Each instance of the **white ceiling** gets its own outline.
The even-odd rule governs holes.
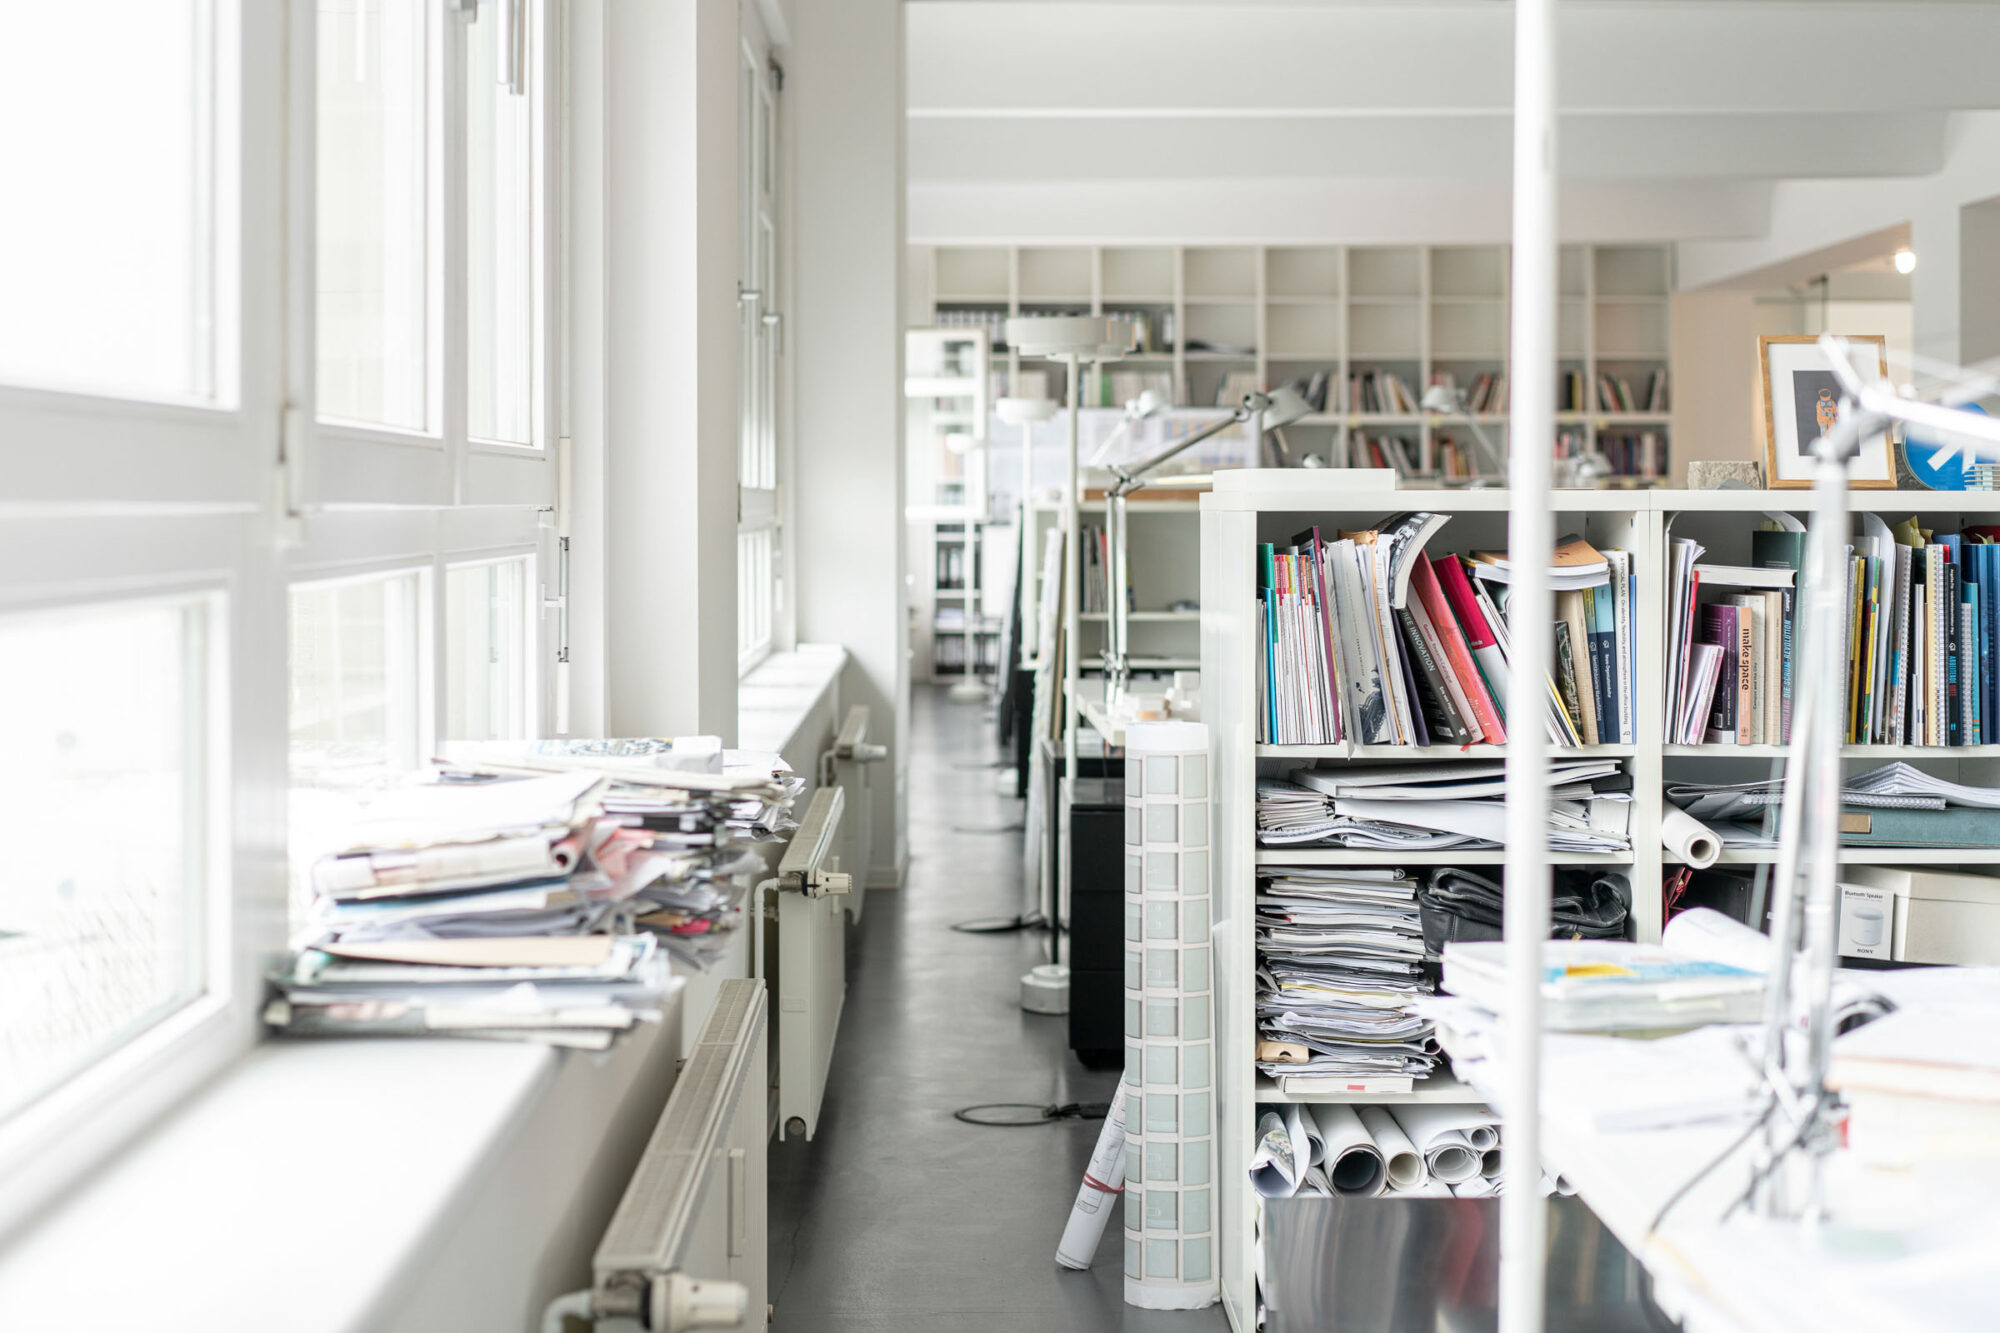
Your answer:
[[[1152,199],[1230,191],[1396,182],[1504,192],[1511,154],[1511,5],[1502,0],[1167,3],[1039,0],[923,0],[906,7],[911,235],[964,226],[973,200],[1017,200],[1010,227],[1040,216],[1051,233],[1074,234],[1065,201],[1130,182]],[[1578,188],[1667,186],[1717,198],[1719,226],[1740,226],[1742,189],[1785,178],[1925,176],[1942,164],[1950,111],[2000,107],[2000,4],[1862,0],[1564,0],[1560,7],[1559,98],[1561,175]]]

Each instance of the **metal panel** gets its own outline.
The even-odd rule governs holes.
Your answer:
[[[1498,1324],[1499,1199],[1300,1198],[1267,1200],[1264,1213],[1267,1329],[1271,1333],[1322,1333],[1329,1329],[1367,1330],[1371,1333],[1490,1333]],[[1676,1327],[1654,1304],[1646,1271],[1578,1198],[1548,1199],[1547,1333],[1663,1333]]]

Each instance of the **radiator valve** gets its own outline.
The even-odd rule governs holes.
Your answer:
[[[747,1314],[749,1295],[745,1284],[731,1281],[695,1279],[680,1271],[657,1275],[652,1283],[652,1302],[650,1326],[657,1333],[691,1333],[695,1330],[742,1329]]]

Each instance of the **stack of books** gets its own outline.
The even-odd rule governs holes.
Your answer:
[[[1631,382],[1624,376],[1602,373],[1598,374],[1598,394],[1600,411],[1620,413],[1660,413],[1668,410],[1667,390],[1669,373],[1664,369],[1657,369],[1650,373],[1644,394],[1635,393]]]
[[[459,1035],[601,1049],[657,1012],[673,985],[668,958],[708,967],[740,919],[743,896],[763,866],[748,844],[781,838],[792,826],[789,809],[803,786],[772,756],[743,756],[731,771],[718,744],[708,747],[703,767],[675,770],[672,741],[638,740],[469,747],[426,780],[375,794],[309,869],[311,901],[297,949],[277,975],[265,1021],[295,1035]]]
[[[1413,478],[1422,474],[1419,445],[1415,441],[1391,435],[1356,431],[1352,438],[1353,466],[1393,470],[1400,478]]]
[[[1330,542],[1317,527],[1300,534],[1287,547],[1262,546],[1259,603],[1265,631],[1259,646],[1259,740],[1268,743],[1323,743],[1345,737],[1362,744],[1463,746],[1506,742],[1509,637],[1504,611],[1511,565],[1504,551],[1431,559],[1422,546],[1447,520],[1435,514],[1415,513],[1392,518],[1382,531],[1342,532]],[[1552,628],[1557,671],[1548,683],[1547,732],[1559,746],[1629,743],[1634,739],[1633,577],[1629,552],[1599,550],[1572,536],[1552,556],[1558,618]]]
[[[1974,527],[1956,535],[1919,531],[1913,518],[1891,530],[1872,515],[1862,515],[1863,530],[1847,548],[1845,590],[1843,729],[1846,743],[1952,747],[1993,743],[2000,734],[2000,607],[1999,527]],[[1671,540],[1668,671],[1669,742],[1689,744],[1787,744],[1790,740],[1800,613],[1810,590],[1796,585],[1805,561],[1806,534],[1796,527],[1752,533],[1750,566],[1701,563],[1705,548],[1686,537]]]
[[[1357,868],[1297,868],[1272,871],[1259,879],[1257,906],[1259,1069],[1292,1095],[1320,1090],[1402,1092],[1434,1070],[1438,1061],[1431,1023],[1414,1012],[1415,1001],[1433,990],[1421,967],[1425,956],[1413,881],[1398,870]]]

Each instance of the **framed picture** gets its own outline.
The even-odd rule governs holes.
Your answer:
[[[1830,363],[1813,335],[1766,335],[1758,338],[1766,419],[1764,443],[1766,486],[1773,489],[1810,488],[1816,461],[1812,446],[1833,423],[1841,392]],[[1865,439],[1850,469],[1850,486],[1857,488],[1893,488],[1895,484],[1893,453],[1886,431]],[[1886,338],[1881,335],[1845,335],[1854,365],[1865,381],[1887,380]]]

